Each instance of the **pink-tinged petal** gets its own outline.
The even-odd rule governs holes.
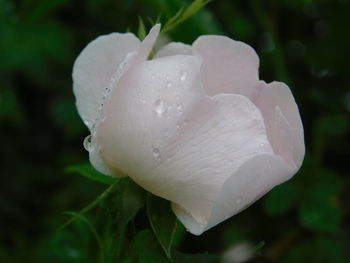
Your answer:
[[[156,53],[155,58],[158,58],[166,56],[181,55],[193,55],[193,50],[192,46],[179,42],[171,42],[163,47]]]
[[[289,179],[295,172],[281,157],[275,155],[265,154],[255,156],[246,161],[243,165],[233,172],[231,176],[225,181],[217,197],[213,202],[212,208],[210,212],[209,220],[203,222],[199,222],[190,214],[181,207],[173,203],[173,209],[180,221],[182,221],[186,227],[190,229],[192,233],[198,235],[245,209],[254,202],[275,186]]]
[[[129,33],[122,34],[118,33],[112,33],[112,34],[101,36],[91,42],[85,47],[76,60],[74,64],[72,78],[73,76],[73,90],[76,97],[76,103],[78,111],[84,122],[91,131],[97,117],[98,117],[100,104],[105,90],[110,86],[113,77],[125,59],[128,53],[135,51],[139,48],[140,42],[133,34]]]
[[[147,59],[149,55],[152,50],[155,43],[159,34],[161,26],[159,25],[161,24],[155,24],[151,29],[149,33],[142,42],[140,49],[138,50],[138,54],[135,59],[133,63],[135,65],[144,61],[147,60]]]
[[[123,77],[118,88],[110,97],[110,103],[106,109],[106,119],[99,125],[96,136],[100,146],[102,159],[113,169],[120,169],[148,191],[171,201],[189,213],[198,223],[206,225],[211,215],[213,203],[218,197],[225,181],[248,160],[257,155],[274,153],[267,139],[264,121],[257,107],[248,99],[241,95],[223,94],[212,97],[208,97],[203,90],[200,78],[201,57],[178,55],[144,62],[136,66]],[[183,222],[190,232],[196,233],[195,229]]]
[[[200,64],[200,58],[191,56],[177,56],[175,57],[166,57],[141,63],[127,72],[120,82],[118,89],[111,94],[109,103],[106,108],[104,121],[100,125],[97,132],[97,138],[103,146],[103,154],[108,164],[120,168],[130,175],[135,172],[150,169],[158,160],[154,158],[159,148],[164,148],[176,130],[176,125],[184,119],[184,113],[195,101],[198,93],[202,92],[201,86],[193,88],[198,83],[194,72],[198,72]],[[123,166],[129,166],[137,171],[127,171]],[[185,97],[183,91],[187,91]]]
[[[223,36],[208,35],[199,37],[193,44],[194,50],[202,57],[203,61],[201,70],[204,87],[208,95],[212,96],[213,95],[223,93],[227,93],[240,94],[249,97],[254,93],[258,86],[259,75],[258,75],[259,59],[255,51],[248,45],[242,42],[233,40],[227,37]]]
[[[274,150],[275,154],[280,155],[285,161],[299,169],[303,160],[305,152],[304,136],[303,127],[300,116],[299,111],[289,87],[285,84],[280,82],[274,82],[267,84],[261,81],[261,89],[252,100],[260,110],[264,118],[267,130],[267,134],[270,142]]]
[[[119,66],[118,70],[114,72],[110,82],[108,88],[104,90],[99,103],[99,106],[96,118],[93,123],[90,130],[91,132],[91,142],[88,147],[89,153],[89,157],[90,161],[95,168],[102,173],[109,175],[116,176],[126,176],[119,170],[111,167],[105,163],[101,156],[101,149],[96,137],[96,130],[100,124],[106,117],[106,110],[110,102],[110,98],[115,92],[119,87],[121,82],[125,75],[127,75],[129,70],[132,70],[134,66],[145,61],[148,57],[151,51],[159,33],[160,29],[160,25],[158,24],[151,29],[149,33],[145,38],[139,45],[138,49],[133,52],[128,53],[123,61]]]

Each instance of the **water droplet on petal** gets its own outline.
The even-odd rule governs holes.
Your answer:
[[[84,139],[83,144],[84,148],[88,151],[90,151],[91,147],[91,141],[92,137],[93,136],[89,135]]]
[[[175,98],[176,100],[180,100],[180,96],[178,95],[176,95]]]
[[[181,114],[183,111],[183,105],[182,104],[178,104],[176,108]]]
[[[172,84],[169,80],[167,83],[167,88],[171,88]]]
[[[183,68],[180,72],[180,78],[181,82],[184,82],[185,81],[187,76],[187,73]]]
[[[152,149],[152,153],[155,158],[159,158],[160,154],[160,150],[158,148],[154,147]]]
[[[154,80],[155,78],[155,74],[151,74],[151,79]]]
[[[188,119],[184,119],[183,124],[186,125],[188,124]]]
[[[164,113],[168,110],[167,102],[166,101],[162,99],[157,99],[159,100],[156,100],[154,104],[155,106],[155,110],[158,115],[162,115]]]

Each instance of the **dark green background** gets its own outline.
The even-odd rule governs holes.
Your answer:
[[[350,124],[350,67],[348,63],[350,56],[350,0],[333,1],[291,0],[249,1],[217,0],[172,32],[170,37],[177,41],[190,43],[201,34],[225,34],[232,38],[246,42],[256,49],[261,59],[260,78],[269,82],[275,80],[285,81],[291,87],[299,106],[304,125],[307,154],[301,171],[290,181],[275,189],[247,210],[198,237],[187,234],[179,248],[183,252],[207,252],[219,254],[232,245],[242,242],[248,242],[255,245],[262,241],[266,242],[260,254],[251,262],[330,262],[341,263],[350,262],[350,194]],[[64,168],[73,164],[87,161],[88,155],[81,145],[88,132],[76,112],[72,90],[71,70],[75,58],[87,43],[101,34],[130,31],[137,32],[139,14],[146,22],[146,27],[150,28],[147,17],[154,19],[161,13],[163,21],[189,2],[184,0],[127,0],[123,1],[101,0],[74,1],[62,0],[30,0],[18,1],[0,0],[0,145],[1,149],[0,168],[1,177],[0,192],[0,262],[80,262],[73,252],[66,257],[60,252],[52,238],[57,226],[67,218],[61,212],[68,210],[78,210],[91,201],[104,187],[73,174],[64,173]]]

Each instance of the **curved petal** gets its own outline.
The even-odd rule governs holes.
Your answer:
[[[127,54],[124,60],[120,65],[118,69],[114,74],[107,89],[103,93],[101,97],[100,104],[100,108],[98,109],[97,116],[90,130],[91,132],[91,143],[88,144],[89,155],[90,161],[95,168],[102,173],[109,175],[116,176],[124,176],[123,172],[115,168],[110,167],[109,165],[105,163],[101,156],[101,151],[100,146],[96,138],[96,133],[95,131],[103,120],[106,118],[106,113],[105,111],[108,106],[110,102],[110,98],[115,92],[119,88],[119,84],[125,76],[127,76],[128,71],[138,64],[146,60],[153,47],[159,33],[160,29],[160,25],[156,24],[150,31],[149,33],[141,43],[139,46],[138,50]]]
[[[205,89],[208,95],[212,96],[213,95],[223,93],[229,93],[240,94],[250,98],[258,87],[258,76],[259,58],[253,49],[248,45],[242,42],[233,40],[227,37],[223,36],[208,35],[199,37],[193,44],[194,50],[202,57],[203,61],[201,71]]]
[[[109,87],[113,76],[125,59],[128,53],[132,52],[138,49],[140,45],[140,41],[131,33],[119,34],[121,33],[112,33],[112,34],[101,36],[89,43],[82,51],[76,60],[73,67],[73,91],[75,95],[77,108],[80,115],[84,122],[91,131],[94,124],[99,113],[99,108],[104,91]]]
[[[255,156],[248,160],[231,175],[225,182],[220,192],[214,202],[210,214],[209,220],[201,223],[188,213],[181,207],[175,204],[172,205],[173,209],[177,216],[192,233],[198,235],[245,209],[254,202],[275,186],[289,179],[295,172],[281,157],[269,154]]]
[[[155,58],[158,58],[166,56],[181,55],[193,55],[193,50],[192,46],[179,42],[171,42],[163,47],[156,53]]]
[[[110,167],[121,169],[140,185],[152,193],[172,201],[190,213],[196,221],[205,224],[209,219],[213,204],[225,181],[244,163],[252,157],[259,154],[272,154],[272,149],[267,139],[263,118],[254,104],[244,96],[232,94],[225,94],[209,97],[204,93],[200,80],[200,57],[179,55],[144,62],[133,68],[121,80],[119,88],[111,95],[111,102],[106,110],[106,120],[101,123],[97,131],[97,136],[104,160]],[[188,226],[190,232],[195,232]]]
[[[264,118],[266,126],[268,138],[274,150],[275,154],[279,155],[285,159],[285,161],[294,166],[298,169],[301,165],[305,152],[304,136],[303,127],[298,109],[293,96],[289,88],[286,84],[279,82],[273,82],[269,84],[262,82],[261,85],[261,90],[253,100],[253,101],[260,110]]]
[[[155,43],[159,34],[161,26],[159,25],[161,24],[155,24],[151,29],[149,33],[142,42],[142,43],[139,50],[138,49],[138,54],[134,60],[133,63],[133,65],[135,65],[144,61],[147,60],[147,59],[149,55],[152,50]]]

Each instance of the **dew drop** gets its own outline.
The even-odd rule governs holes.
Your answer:
[[[176,95],[175,98],[176,100],[180,100],[180,96],[178,95]]]
[[[93,136],[89,135],[84,139],[83,144],[84,148],[88,151],[90,151],[91,147],[91,141],[92,137]]]
[[[154,80],[155,78],[155,74],[151,74],[151,79]]]
[[[188,119],[184,119],[183,124],[184,125],[186,126],[188,123]]]
[[[162,99],[157,99],[159,100],[156,100],[154,104],[155,106],[155,110],[158,115],[161,115],[168,110],[168,107],[166,101]]]
[[[172,84],[169,80],[167,83],[167,88],[171,88],[172,86]]]
[[[183,111],[183,105],[182,104],[178,104],[176,108],[181,114]]]
[[[158,148],[154,147],[152,149],[152,153],[155,158],[159,158],[160,156],[160,150]]]
[[[180,72],[180,78],[181,82],[184,82],[185,81],[187,76],[187,73],[183,68]]]
[[[242,202],[242,198],[240,197],[238,197],[235,202],[237,204],[241,204]]]

